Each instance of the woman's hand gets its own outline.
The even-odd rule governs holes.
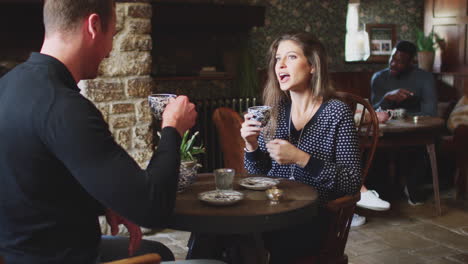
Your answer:
[[[281,165],[290,164],[296,164],[301,167],[305,167],[308,162],[310,158],[309,154],[299,149],[286,140],[278,139],[274,139],[269,142],[266,146],[271,158]]]
[[[249,151],[253,151],[257,149],[258,147],[258,137],[260,133],[262,128],[260,127],[261,123],[252,119],[252,115],[248,113],[244,115],[244,120],[245,120],[242,124],[241,131],[240,129],[241,135],[241,136],[244,140],[246,145],[246,149]]]

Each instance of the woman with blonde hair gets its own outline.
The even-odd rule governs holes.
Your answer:
[[[250,114],[245,114],[245,121],[242,125],[241,134],[246,144],[245,155],[245,166],[249,173],[280,177],[298,181],[314,186],[319,193],[319,205],[342,196],[358,193],[361,186],[361,176],[360,157],[357,134],[354,126],[353,115],[349,107],[344,103],[333,98],[334,91],[329,79],[326,51],[321,42],[309,33],[294,33],[284,35],[275,40],[270,47],[268,70],[268,79],[264,89],[264,104],[272,107],[270,123],[263,129],[259,127],[260,123],[254,120]],[[270,253],[272,263],[287,263],[296,258],[317,252],[327,223],[327,218],[320,208],[317,220],[299,226],[264,234],[265,244]]]

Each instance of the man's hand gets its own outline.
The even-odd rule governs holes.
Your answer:
[[[386,93],[384,97],[384,99],[392,102],[400,103],[405,100],[414,95],[413,93],[407,90],[403,89],[397,89]]]
[[[176,129],[182,137],[186,130],[190,129],[195,124],[197,113],[195,109],[195,105],[189,101],[188,97],[184,96],[179,96],[175,99],[170,99],[169,103],[166,107],[162,117],[162,128],[169,126],[176,128]]]
[[[137,251],[140,246],[142,238],[142,235],[140,227],[124,218],[119,215],[110,209],[106,209],[105,215],[107,221],[111,228],[111,234],[114,236],[118,234],[119,229],[118,225],[122,224],[126,227],[130,234],[130,241],[128,251],[130,257]]]

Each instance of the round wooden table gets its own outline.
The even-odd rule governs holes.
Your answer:
[[[237,183],[243,176],[235,175],[233,189],[244,193],[244,199],[235,204],[223,206],[210,205],[197,199],[199,193],[215,189],[213,173],[198,174],[198,180],[183,192],[177,195],[174,216],[170,228],[192,232],[188,245],[187,259],[198,259],[203,258],[220,259],[232,263],[266,263],[265,251],[261,234],[264,232],[288,227],[309,222],[312,223],[318,209],[318,193],[314,188],[306,184],[285,179],[281,179],[277,187],[285,192],[279,203],[273,204],[267,197],[265,191],[248,190]],[[247,250],[251,251],[248,255],[248,260],[237,253]]]
[[[217,206],[208,204],[199,200],[197,196],[199,193],[215,189],[214,182],[214,176],[210,173],[205,174],[199,174],[197,181],[183,192],[177,195],[173,222],[171,221],[171,228],[181,230],[194,232],[224,234],[237,234],[268,231],[298,224],[302,224],[312,219],[317,213],[317,203],[318,193],[313,187],[302,183],[285,179],[281,179],[277,187],[284,191],[284,195],[278,204],[272,204],[270,200],[266,197],[265,191],[248,190],[237,183],[242,177],[237,175],[234,180],[234,190],[244,193],[244,199],[235,204],[224,206]]]

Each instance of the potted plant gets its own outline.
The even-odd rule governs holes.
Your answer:
[[[180,152],[181,162],[179,176],[178,189],[177,187],[178,192],[182,192],[190,185],[195,181],[197,173],[198,168],[203,167],[198,162],[196,155],[204,153],[206,151],[203,145],[195,146],[195,139],[199,133],[198,131],[193,134],[189,139],[189,135],[190,133],[188,129],[184,134],[181,143],[180,148]],[[159,131],[157,136],[161,137]]]
[[[197,171],[202,165],[198,163],[198,161],[195,156],[199,154],[205,153],[205,149],[202,144],[199,146],[195,146],[195,139],[199,132],[195,132],[189,139],[189,129],[184,134],[182,139],[180,148],[181,162],[179,176],[178,189],[178,193],[183,191],[196,180]]]
[[[422,69],[428,71],[432,71],[434,62],[435,52],[436,48],[440,45],[437,45],[443,40],[436,34],[432,31],[426,36],[423,31],[417,29],[416,34],[417,38],[416,43],[418,51],[418,66]]]

